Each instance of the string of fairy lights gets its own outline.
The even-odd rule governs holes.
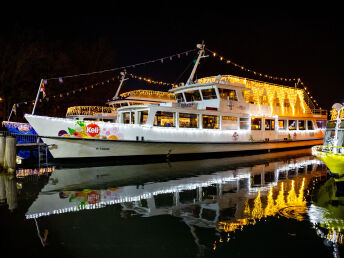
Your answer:
[[[116,80],[115,77],[111,77],[113,78],[107,80],[95,83],[90,85],[64,92],[54,95],[47,97],[37,99],[40,103],[44,101],[48,102],[53,99],[57,99],[62,98],[73,95],[79,92],[86,91],[89,89],[93,89],[94,87],[106,85],[112,85],[110,83]],[[178,85],[171,83],[160,81],[154,80],[150,78],[141,76],[135,75],[131,73],[127,73],[128,76],[135,79],[146,82],[146,83],[158,85],[163,86],[177,87]],[[16,108],[23,104],[29,104],[32,103],[33,105],[35,100],[31,100],[29,101],[25,101],[14,104]],[[47,85],[47,82],[42,82],[46,85]]]
[[[43,98],[38,99],[39,102],[48,101],[52,99],[57,99],[66,97],[77,93],[78,92],[86,91],[90,88],[93,88],[98,86],[107,85],[116,80],[113,78],[76,89],[65,92],[60,93],[56,95],[50,96],[45,96],[45,88],[50,80],[58,80],[60,84],[64,83],[64,79],[69,78],[74,78],[84,76],[88,76],[108,72],[113,72],[119,70],[123,70],[129,68],[135,68],[143,65],[155,63],[159,63],[163,64],[173,60],[178,59],[184,56],[188,56],[188,55],[193,52],[197,50],[195,49],[190,50],[163,57],[139,63],[115,68],[99,71],[94,72],[63,76],[50,78],[42,80],[42,86]],[[309,90],[301,80],[300,78],[288,78],[268,75],[248,68],[234,62],[230,59],[226,58],[214,51],[207,48],[205,50],[211,53],[211,56],[216,59],[223,63],[232,65],[244,71],[266,79],[277,80],[283,82],[290,82],[295,83],[295,87],[299,85],[303,87],[304,91],[307,95],[308,99],[312,102],[313,106],[318,108],[319,106],[317,102],[311,95]],[[134,79],[159,86],[178,87],[178,84],[156,80],[148,77],[136,75],[131,73],[127,73],[128,76]],[[21,105],[30,103],[34,104],[35,100],[31,100],[29,101],[24,101],[14,104],[13,107],[15,109]]]
[[[153,80],[153,79],[141,76],[139,76],[129,73],[126,74],[132,78],[152,84],[165,86],[178,87],[178,84],[176,84],[160,81]]]
[[[165,61],[171,61],[177,59],[179,59],[184,56],[188,56],[191,53],[196,51],[198,49],[193,49],[178,53],[172,55],[159,58],[143,62],[125,66],[108,69],[104,70],[86,73],[77,74],[73,75],[62,76],[58,77],[53,77],[45,80],[58,80],[61,84],[65,78],[72,78],[84,76],[89,76],[91,75],[104,73],[108,72],[112,72],[120,70],[124,70],[130,68],[136,68],[140,66],[155,63],[160,63],[162,64],[167,62]]]
[[[48,81],[53,80],[58,80],[60,84],[64,83],[64,79],[69,78],[73,78],[85,76],[89,76],[97,74],[100,74],[108,72],[112,72],[120,70],[124,70],[130,68],[136,68],[145,65],[155,63],[159,63],[163,64],[176,59],[179,59],[185,56],[189,56],[189,54],[196,51],[198,49],[193,49],[177,53],[172,55],[159,58],[143,62],[125,66],[103,70],[94,72],[77,74],[64,76],[54,77],[46,79],[42,79],[41,91],[43,92],[43,98],[39,98],[38,101],[41,102],[44,100],[48,102],[49,100],[58,98],[62,98],[78,92],[86,91],[90,88],[95,88],[93,87],[103,85],[111,83],[109,81],[115,81],[115,78],[112,78],[109,80],[103,81],[87,86],[76,89],[70,91],[57,94],[52,96],[46,97],[45,86],[48,86]],[[132,74],[127,74],[132,78],[144,81],[147,83],[164,86],[170,86],[174,87],[178,86],[178,85],[161,81],[154,80],[150,78],[136,75]],[[28,100],[13,104],[12,110],[13,108],[15,112],[17,107],[24,104],[30,104],[30,103],[34,104],[35,100]]]
[[[266,79],[277,80],[283,82],[294,82],[298,87],[298,85],[302,86],[309,98],[312,102],[314,106],[319,107],[318,103],[317,102],[311,95],[309,91],[305,85],[301,80],[300,78],[289,78],[277,76],[274,76],[262,73],[248,68],[242,65],[238,64],[230,59],[226,58],[223,56],[218,54],[218,52],[206,48],[207,51],[210,52],[212,57],[215,58],[221,62],[232,65],[242,70],[243,71],[254,74],[256,76],[258,76]]]

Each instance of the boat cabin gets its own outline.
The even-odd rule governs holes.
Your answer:
[[[66,114],[66,117],[81,121],[92,121],[115,122],[118,114],[117,109],[121,107],[140,105],[151,104],[156,104],[168,102],[176,102],[173,93],[159,91],[145,90],[135,90],[121,94],[118,99],[113,99],[105,104],[108,106],[77,106],[69,107]]]
[[[341,120],[332,120],[328,121],[326,128],[325,136],[324,137],[324,141],[323,145],[328,146],[333,146],[344,147],[344,119],[339,119]],[[336,136],[337,138],[337,142],[335,142]],[[337,123],[338,123],[338,127],[337,128]],[[336,134],[336,130],[337,132],[337,137]]]
[[[208,129],[231,130],[242,130],[263,131],[272,132],[276,130],[293,131],[291,132],[308,130],[313,131],[317,129],[324,129],[326,122],[326,110],[316,110],[309,105],[302,90],[288,87],[255,81],[244,78],[229,75],[223,76],[217,76],[202,78],[191,84],[182,85],[169,91],[175,95],[175,102],[144,105],[139,105],[122,107],[118,109],[118,115],[117,123],[164,127]]]

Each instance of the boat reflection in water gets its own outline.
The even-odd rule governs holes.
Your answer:
[[[337,206],[338,210],[331,215],[337,224],[333,225],[326,217],[328,213],[328,206],[324,205],[325,199],[320,197],[309,206],[309,201],[317,185],[326,180],[326,167],[307,150],[292,151],[230,158],[175,162],[171,164],[166,163],[101,167],[55,169],[48,182],[41,191],[26,213],[26,220],[35,219],[47,216],[70,213],[94,209],[100,209],[113,205],[121,206],[120,216],[125,219],[137,214],[143,217],[153,217],[159,215],[171,215],[179,218],[188,226],[201,254],[205,250],[215,250],[230,241],[232,232],[241,231],[248,227],[268,218],[277,217],[301,221],[309,219],[320,236],[336,244],[343,244],[343,236],[341,232],[343,225],[343,206]],[[216,237],[207,242],[203,241],[197,233],[199,228],[216,229]],[[327,193],[329,181],[324,186],[326,190],[320,190],[317,194],[323,195]]]
[[[308,214],[311,221],[314,224],[318,234],[334,244],[339,244],[344,245],[344,234],[343,236],[344,227],[344,178],[340,179],[330,178],[324,185],[323,184],[314,196],[312,204],[310,205]]]

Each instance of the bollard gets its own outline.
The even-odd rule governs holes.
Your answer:
[[[14,172],[16,167],[16,138],[11,136],[7,136],[6,138],[6,142],[4,160],[4,167],[6,170],[7,168],[9,172]]]
[[[0,135],[0,167],[3,167],[4,166],[4,162],[5,146],[5,137],[2,135]]]

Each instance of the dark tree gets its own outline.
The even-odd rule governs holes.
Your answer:
[[[42,36],[43,32],[39,33],[28,30],[15,29],[6,36],[0,39],[0,80],[1,114],[2,120],[6,120],[14,103],[28,101],[28,105],[20,105],[15,120],[20,121],[24,121],[22,116],[24,112],[31,112],[32,108],[31,101],[35,99],[41,78],[51,78],[74,74],[91,72],[111,68],[116,65],[114,51],[108,39],[104,38],[100,38],[91,40],[75,39],[68,40],[48,39]],[[38,113],[42,113],[52,115],[63,115],[68,106],[86,104],[85,102],[90,102],[90,104],[103,104],[105,100],[114,93],[109,91],[106,97],[107,91],[93,92],[86,92],[81,96],[66,98],[48,102],[44,101],[38,104],[37,109]],[[104,73],[98,75],[77,77],[64,79],[62,84],[55,80],[48,80],[46,91],[48,97],[63,92],[80,87],[86,86],[99,80],[106,78],[115,77],[114,73]]]

